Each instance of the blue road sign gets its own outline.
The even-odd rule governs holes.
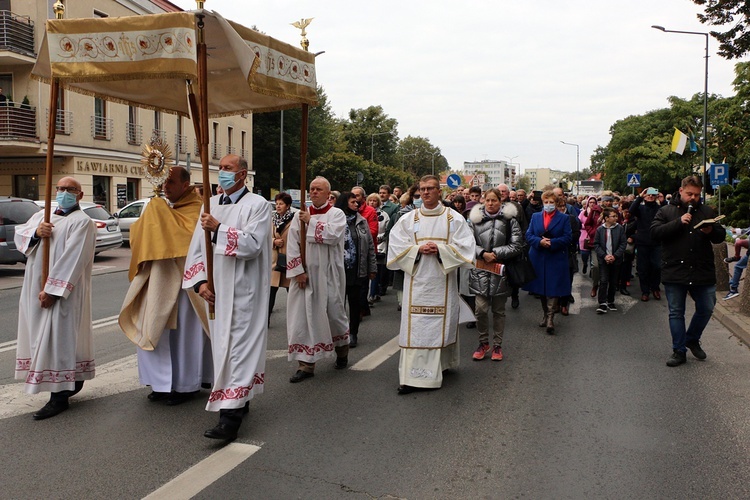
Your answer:
[[[634,173],[630,173],[628,174],[627,175],[627,186],[630,187],[638,187],[641,185],[640,180],[640,174]]]
[[[454,189],[455,189],[461,185],[461,177],[457,174],[452,174],[448,176],[446,181],[449,188]]]
[[[728,177],[729,169],[729,165],[724,163],[718,164],[711,164],[710,169],[710,183],[713,185],[723,185],[729,183]]]

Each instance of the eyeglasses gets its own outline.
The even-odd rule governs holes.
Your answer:
[[[72,194],[76,194],[80,192],[79,188],[73,187],[57,186],[55,191],[59,193],[63,192],[67,192]]]
[[[440,188],[433,186],[428,186],[426,187],[421,187],[420,186],[419,191],[423,192],[427,192],[432,190],[436,190]]]

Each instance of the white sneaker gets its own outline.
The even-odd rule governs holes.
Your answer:
[[[728,300],[738,296],[739,294],[738,290],[730,290],[727,294],[723,299],[724,300]]]

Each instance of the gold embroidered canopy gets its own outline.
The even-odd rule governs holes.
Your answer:
[[[55,77],[65,89],[125,104],[188,116],[190,111],[184,82],[197,80],[197,14],[202,15],[207,50],[208,116],[213,117],[293,108],[305,104],[316,106],[315,55],[225,19],[216,12],[201,10],[197,11],[112,18],[48,20],[45,34],[32,77],[48,83]]]

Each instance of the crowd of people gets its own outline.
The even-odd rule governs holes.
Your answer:
[[[668,367],[685,363],[688,348],[697,359],[707,359],[699,341],[715,303],[715,280],[711,244],[723,241],[725,231],[718,223],[699,224],[713,217],[713,210],[700,202],[701,179],[687,176],[673,199],[649,187],[636,196],[606,191],[597,196],[572,196],[553,186],[530,193],[501,184],[485,191],[476,186],[443,194],[438,177],[428,175],[407,189],[385,185],[369,195],[358,185],[338,193],[323,176],[313,179],[309,186],[310,208],[296,210],[288,193],[278,193],[272,213],[266,200],[246,189],[247,163],[237,155],[226,155],[219,164],[220,194],[213,196],[208,210],[191,188],[189,173],[174,166],[163,187],[166,199],[155,199],[131,230],[131,285],[120,313],[120,327],[137,347],[140,382],[152,388],[147,400],[175,406],[193,398],[203,386],[212,388],[206,410],[219,412],[219,424],[203,433],[208,439],[235,439],[251,399],[264,391],[267,333],[279,288],[285,288],[288,359],[297,363],[289,382],[299,383],[314,377],[318,362],[331,358],[335,369],[347,369],[350,349],[358,347],[360,323],[389,290],[396,292],[400,321],[399,395],[441,387],[443,371],[459,366],[458,324],[477,329],[478,345],[471,359],[501,361],[507,298],[518,309],[520,290],[539,300],[543,315],[539,325],[550,335],[556,334],[555,314],[569,315],[574,273],[591,274],[598,315],[617,310],[616,293],[628,295],[635,261],[642,301],[661,300],[661,284],[667,297],[673,345]],[[77,206],[84,193],[76,179],[65,177],[57,183],[58,212],[46,223],[39,214],[16,230],[16,244],[30,258],[21,298],[16,376],[26,381],[26,392],[51,391],[50,401],[33,416],[39,420],[59,415],[96,370],[91,343],[90,293],[93,228]],[[43,283],[35,262],[42,239],[51,241],[49,278]],[[696,312],[686,329],[685,302],[688,293],[696,304]]]

